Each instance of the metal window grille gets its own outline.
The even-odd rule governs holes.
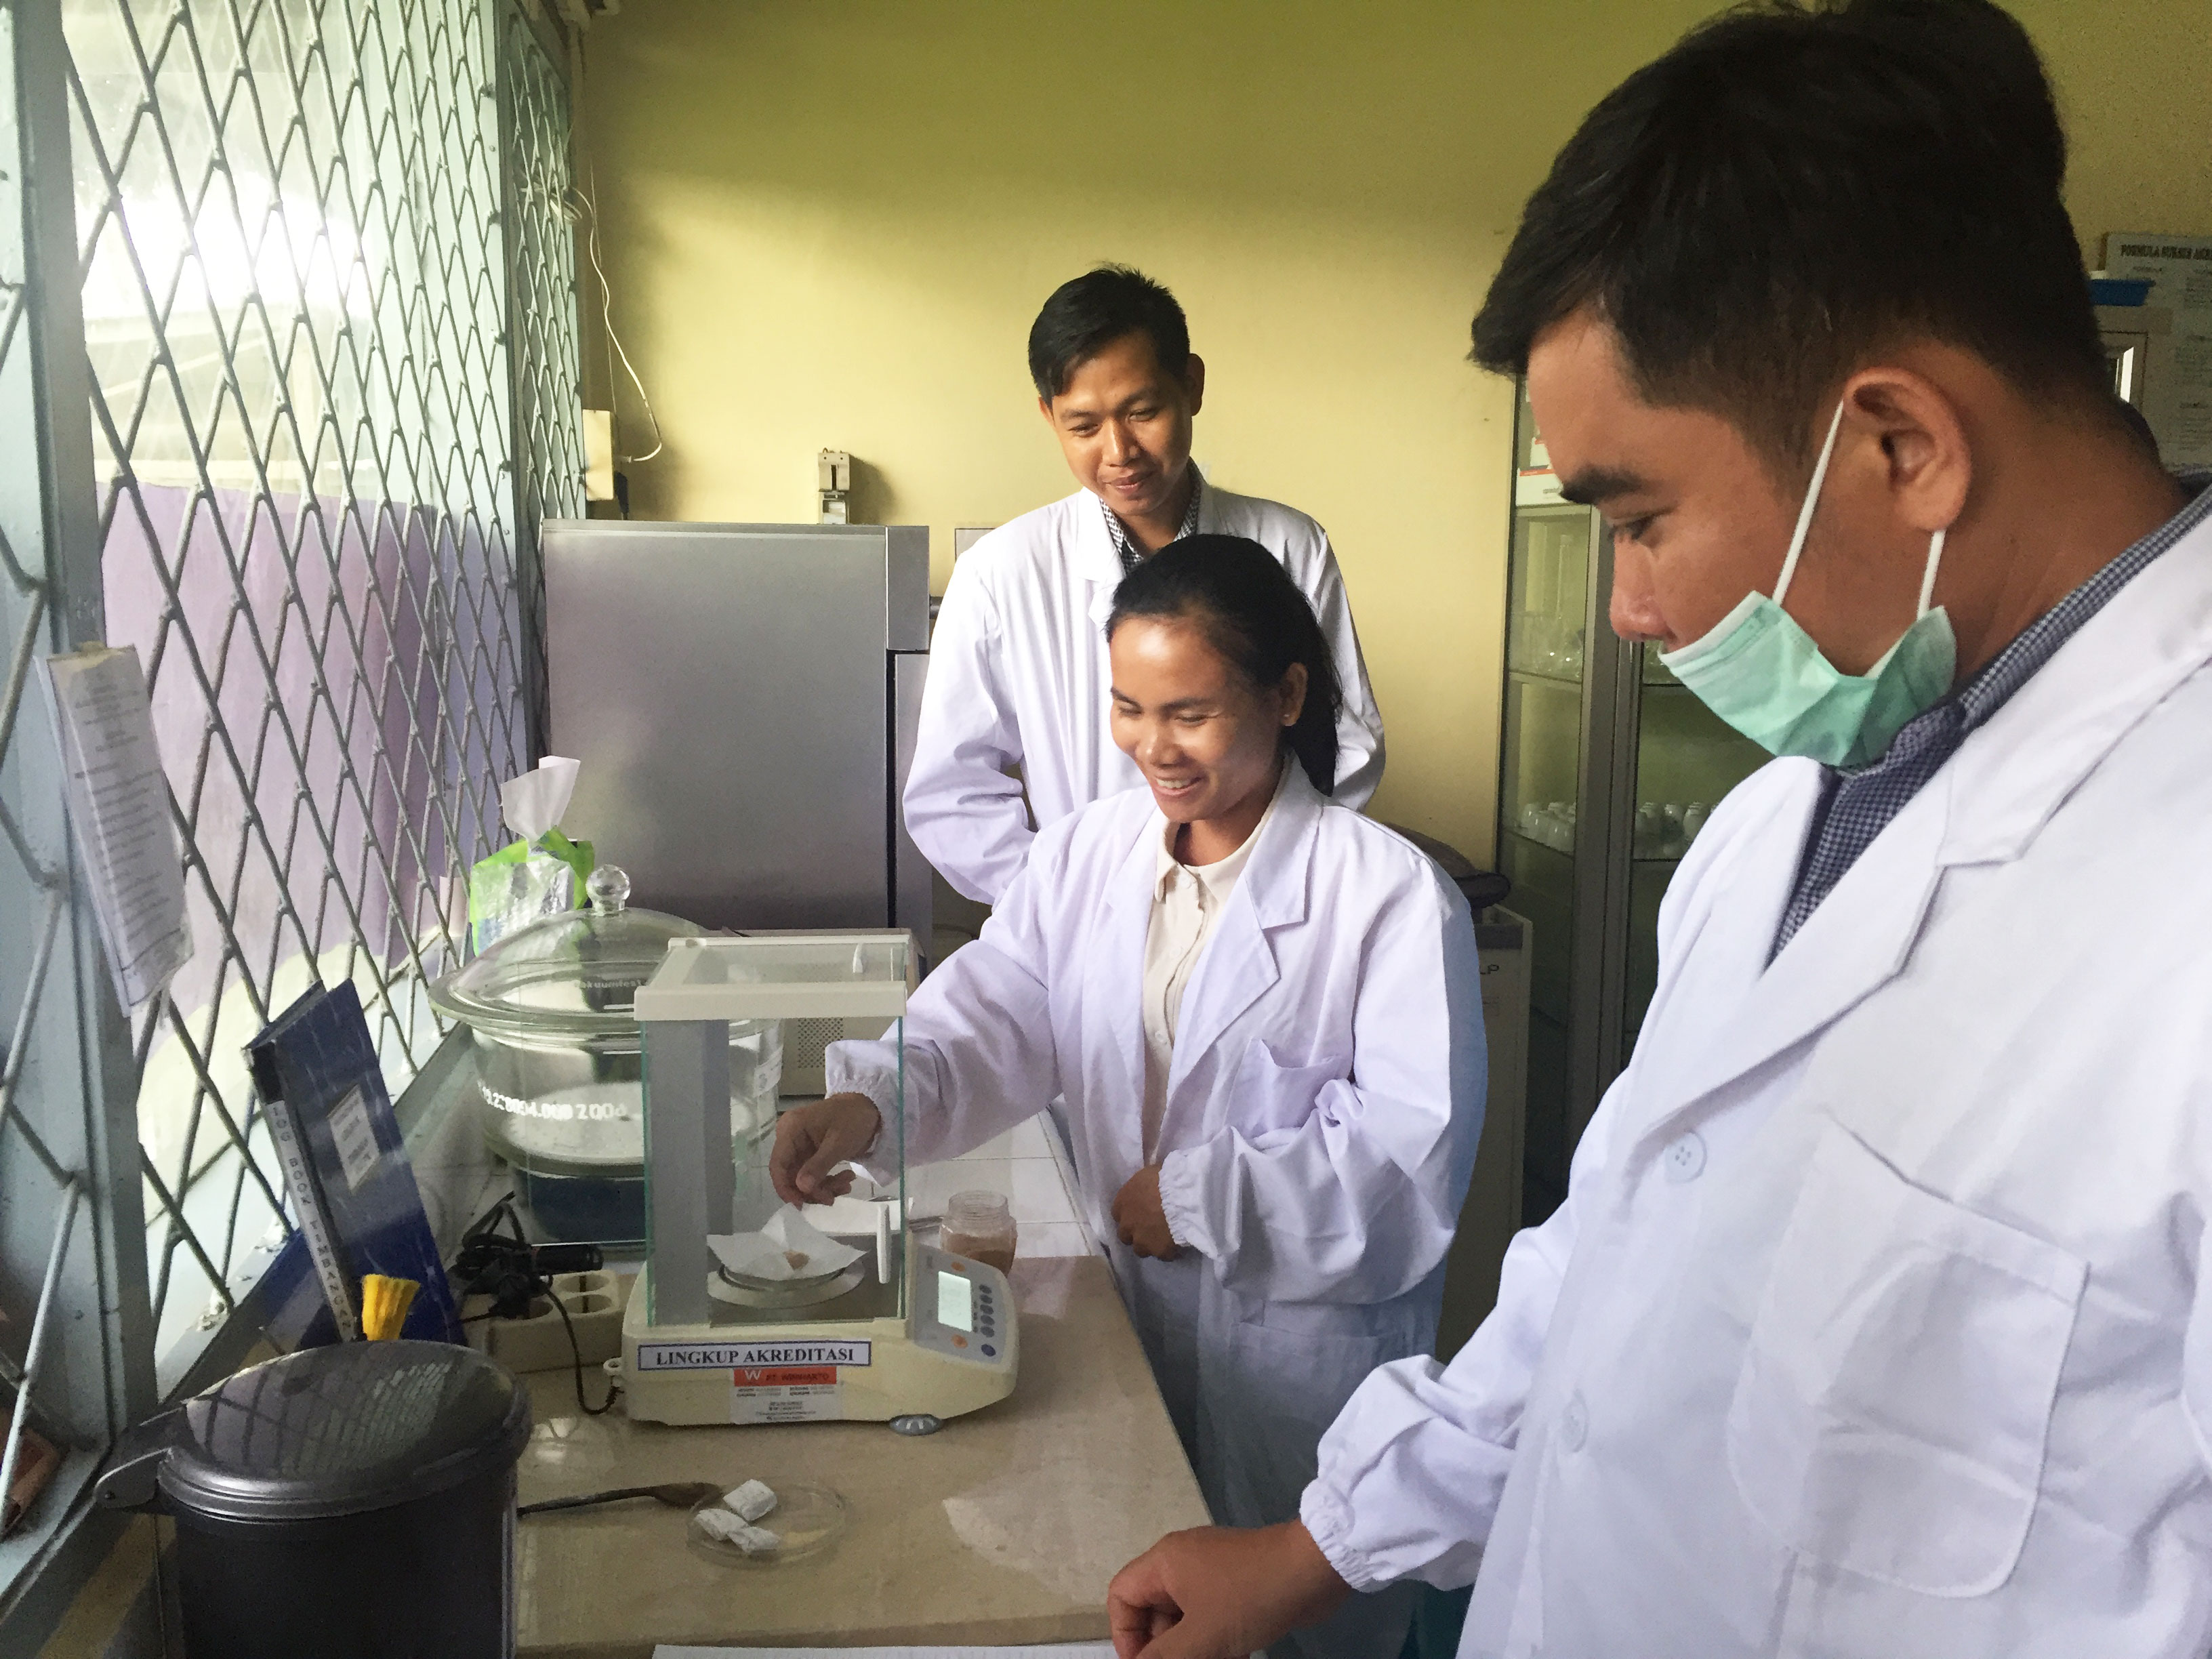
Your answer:
[[[572,241],[568,234],[568,100],[561,67],[516,0],[0,0],[0,1374],[68,1457],[70,1491],[118,1427],[173,1383],[286,1236],[282,1184],[240,1051],[261,1024],[313,981],[356,982],[395,1093],[442,1038],[422,988],[463,952],[467,867],[501,842],[497,782],[534,762],[532,713],[541,697],[533,563],[538,518],[582,510]],[[73,866],[37,659],[94,638],[137,646],[148,676],[187,881],[195,956],[168,990],[126,1018],[116,1007]],[[0,1589],[38,1545],[29,1535],[0,1546]]]
[[[571,110],[568,79],[519,9],[509,4],[502,14],[501,55],[507,216],[514,254],[509,261],[517,469],[520,600],[527,637],[542,647],[526,658],[524,693],[532,731],[543,733],[547,726],[543,647],[544,615],[536,531],[544,518],[582,517],[585,464],[577,413],[580,402],[574,211],[570,161]]]
[[[127,1103],[106,1091],[127,1059],[127,1035],[107,994],[96,935],[75,882],[59,759],[37,678],[39,659],[88,635],[98,617],[97,544],[90,490],[59,490],[56,478],[84,472],[89,456],[66,149],[66,112],[57,73],[62,46],[56,7],[12,0],[0,9],[0,1369],[10,1422],[0,1450],[0,1492],[27,1462],[31,1429],[63,1455],[55,1479],[24,1526],[0,1542],[0,1589],[13,1584],[46,1551],[114,1432],[154,1401],[142,1272],[117,1273],[118,1256],[137,1259],[137,1148]]]

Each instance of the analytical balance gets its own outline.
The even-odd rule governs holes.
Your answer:
[[[634,1001],[643,1038],[647,1259],[625,1314],[623,1363],[625,1407],[631,1418],[683,1425],[860,1419],[923,1429],[1004,1398],[1015,1384],[1018,1346],[1012,1291],[998,1270],[918,1243],[906,1224],[903,1139],[903,1018],[914,960],[909,935],[897,931],[679,937]],[[847,1036],[880,1032],[896,1054],[899,1099],[888,1107],[871,1166],[896,1166],[896,1186],[796,1212],[775,1197],[768,1173],[774,1134],[732,1138],[731,1031],[758,1023],[836,1022]]]

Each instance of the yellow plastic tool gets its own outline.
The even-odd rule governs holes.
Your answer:
[[[362,1280],[362,1325],[364,1336],[370,1340],[392,1340],[399,1336],[412,1301],[421,1286],[417,1281],[372,1273],[364,1275]]]

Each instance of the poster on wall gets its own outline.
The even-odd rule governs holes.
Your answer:
[[[2148,367],[2143,412],[2160,441],[2162,458],[2170,467],[2212,465],[2212,237],[2179,237],[2139,232],[2111,232],[2106,238],[2105,269],[2109,276],[2150,281],[2147,306],[2166,313],[2171,326],[2163,347]]]

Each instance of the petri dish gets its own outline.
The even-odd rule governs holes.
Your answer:
[[[708,1532],[698,1519],[702,1511],[723,1507],[719,1497],[693,1506],[687,1525],[686,1545],[695,1553],[723,1565],[756,1570],[781,1566],[820,1555],[832,1547],[846,1528],[849,1515],[843,1498],[832,1489],[804,1482],[775,1483],[778,1501],[776,1509],[753,1524],[777,1536],[777,1549],[752,1556]]]

